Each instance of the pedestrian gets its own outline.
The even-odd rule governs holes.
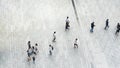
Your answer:
[[[35,58],[36,60],[35,56],[36,57],[35,47],[33,46],[32,46],[32,53],[31,58],[32,56],[33,63],[35,63]]]
[[[32,48],[31,47],[31,44],[29,40],[28,42],[28,49]]]
[[[36,55],[37,55],[39,51],[38,50],[38,44],[36,42],[34,49],[35,47],[35,51]]]
[[[120,30],[120,24],[118,22],[117,27],[117,29]]]
[[[120,30],[120,24],[118,22],[117,27],[115,34],[118,34]]]
[[[77,44],[78,39],[76,37],[74,44],[74,48],[78,48],[78,42]]]
[[[90,32],[93,32],[94,26],[95,28],[94,22],[91,23],[91,28]]]
[[[53,36],[53,40],[51,41],[56,42],[56,31],[54,31]]]
[[[29,62],[31,59],[32,52],[32,48],[30,48],[27,50],[28,60]]]
[[[65,30],[69,29],[70,25],[69,26],[70,20],[69,22],[69,17],[67,16],[65,28]]]
[[[50,43],[49,48],[49,54],[52,55],[52,50],[53,52],[54,48]]]
[[[106,25],[104,29],[107,30],[105,29],[109,28],[109,19],[106,20]]]

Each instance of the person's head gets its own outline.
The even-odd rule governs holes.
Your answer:
[[[119,24],[120,23],[116,24],[119,25]]]
[[[67,20],[69,18],[67,15]]]
[[[76,38],[75,40],[77,41],[79,39]]]
[[[32,49],[34,49],[34,46],[32,46]]]
[[[57,31],[54,31],[54,35],[56,32]]]
[[[51,44],[48,46],[51,47]]]
[[[27,42],[30,43],[30,41]]]
[[[37,42],[35,45],[36,46],[38,46]]]

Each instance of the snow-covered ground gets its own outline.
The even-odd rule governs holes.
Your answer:
[[[115,36],[114,34],[116,29],[116,25],[120,20],[120,0],[73,0],[75,4],[75,7],[73,7],[73,5],[72,0],[0,0],[0,68],[120,68],[120,52],[119,54],[120,46],[120,36]],[[27,62],[27,55],[26,51],[28,47],[27,43],[30,39],[32,45],[35,45],[35,43],[39,43],[38,50],[39,48],[39,53],[36,58],[36,63],[34,64],[31,62]],[[70,18],[70,31],[65,31],[65,20],[68,15]],[[104,30],[106,18],[110,19],[110,28],[106,31]],[[48,53],[49,48],[49,44],[52,44],[55,48],[55,49],[52,56],[49,56],[49,51]],[[90,27],[90,23],[92,22],[94,21],[96,26],[95,27],[94,33],[89,33]],[[79,48],[74,50],[73,45],[75,38],[78,38]],[[55,30],[57,32],[56,35],[57,36],[56,43],[52,43],[52,39],[53,39],[52,35]],[[76,19],[76,16],[74,8],[76,9],[78,19]]]

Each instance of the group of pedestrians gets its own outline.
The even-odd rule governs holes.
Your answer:
[[[39,51],[38,50],[38,44],[36,42],[35,46],[31,46],[31,43],[32,42],[28,41],[28,49],[27,49],[28,61],[32,61],[31,60],[35,63],[36,55],[37,55]]]
[[[118,22],[116,28],[117,28],[115,34],[117,35],[120,31],[120,24]],[[106,31],[109,27],[109,19],[107,19],[105,24],[105,28],[104,28]],[[90,32],[92,33],[95,26],[94,21],[93,23],[92,21],[91,26]]]
[[[53,53],[54,48],[53,45],[49,44],[49,55],[52,55]],[[53,38],[52,42],[55,43],[56,41],[56,32],[55,30],[53,34]]]
[[[28,48],[27,52],[28,56],[28,61],[29,61],[33,60],[31,61],[35,62],[36,56],[38,53],[38,47],[37,49],[38,44],[36,42],[35,46],[31,46],[31,42],[29,40],[28,43]],[[65,31],[70,29],[70,21],[68,16],[67,16],[66,20],[65,23],[66,21],[65,27]],[[53,54],[54,46],[50,44],[49,45],[49,55],[52,55]],[[73,44],[74,49],[75,48],[78,48],[78,38],[75,38],[75,40]],[[91,26],[90,32],[93,33],[94,32],[95,22],[93,22],[92,21]],[[107,19],[105,25],[104,29],[107,30],[109,27],[109,19]],[[53,32],[53,37],[52,42],[55,43],[56,41],[56,31]],[[115,34],[118,34],[120,30],[120,25],[118,22],[117,27]]]
[[[65,21],[66,22],[65,27],[65,31],[69,30],[70,28],[70,21],[68,15]],[[53,45],[50,44],[49,47],[49,55],[52,55],[54,49]],[[73,45],[74,45],[74,48],[78,48],[78,38],[76,38]],[[55,43],[56,41],[56,32],[55,30],[53,34],[53,38],[52,42]]]

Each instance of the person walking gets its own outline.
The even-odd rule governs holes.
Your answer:
[[[104,27],[105,31],[108,27],[109,29],[109,19],[107,19],[106,22],[105,29]]]
[[[74,44],[74,48],[78,48],[78,42],[77,44],[78,39],[76,37]]]
[[[67,16],[65,28],[65,30],[68,30],[70,26],[69,23],[70,23],[69,18],[68,16]]]
[[[93,32],[94,26],[95,28],[94,22],[91,23],[91,28],[90,32]]]

